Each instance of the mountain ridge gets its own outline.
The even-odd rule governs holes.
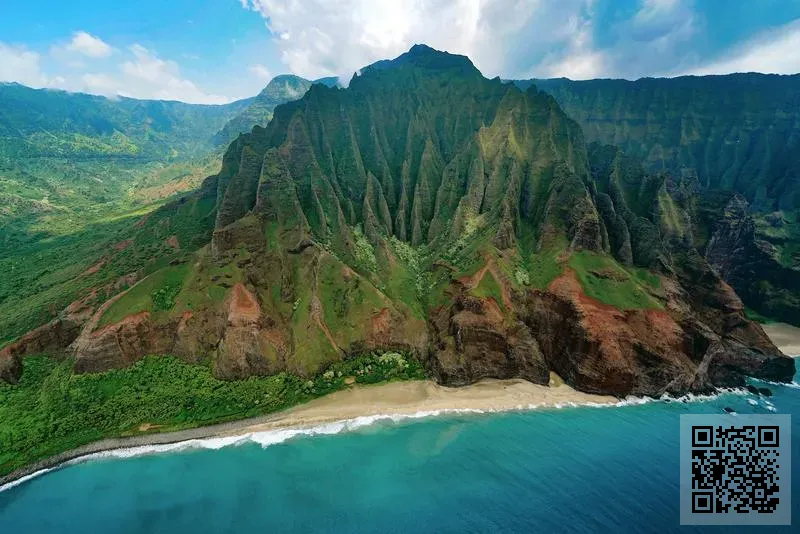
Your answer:
[[[748,305],[764,315],[795,324],[800,320],[800,226],[797,222],[800,211],[800,169],[796,155],[800,149],[800,75],[781,75],[746,73],[703,77],[647,78],[636,80],[597,80],[575,81],[564,79],[516,81],[522,87],[536,86],[552,94],[569,115],[579,122],[590,141],[619,146],[627,153],[642,160],[649,171],[669,174],[671,189],[694,190],[700,200],[695,219],[707,222],[696,228],[698,249],[742,296]],[[742,197],[727,208],[729,201],[719,202],[726,191]],[[699,215],[712,210],[713,216]]]
[[[372,350],[402,350],[417,353],[430,373],[444,384],[460,385],[488,377],[520,377],[545,385],[553,371],[579,390],[619,395],[681,393],[743,383],[744,375],[790,381],[795,362],[779,353],[758,326],[745,318],[742,303],[693,245],[691,197],[670,190],[665,175],[651,173],[624,153],[586,144],[581,129],[548,93],[484,78],[468,60],[417,46],[399,59],[360,71],[345,90],[313,85],[301,99],[278,106],[269,124],[237,137],[228,147],[219,173],[208,178],[199,191],[161,209],[146,227],[191,212],[208,237],[103,306],[88,303],[82,320],[71,311],[43,332],[0,351],[6,377],[15,377],[14,363],[31,348],[62,343],[65,324],[77,335],[68,348],[80,373],[126,366],[150,353],[171,353],[190,361],[209,358],[217,376],[232,379],[284,371],[309,376],[346,357]]]

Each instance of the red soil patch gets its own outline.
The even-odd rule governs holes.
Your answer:
[[[88,276],[96,273],[105,265],[107,260],[103,258],[96,263],[91,266],[82,272],[80,276]]]
[[[459,278],[458,281],[467,291],[478,287],[486,273],[490,272],[497,283],[500,287],[503,304],[508,310],[512,309],[511,295],[503,274],[492,258],[486,258],[486,264],[472,276],[464,276]]]
[[[132,239],[128,239],[117,243],[113,246],[113,250],[117,252],[123,251],[124,250],[129,247],[132,243]]]
[[[602,347],[602,351],[607,361],[623,361],[630,352],[630,348],[640,343],[652,351],[666,357],[673,355],[677,358],[682,352],[681,348],[683,331],[667,312],[662,310],[631,310],[624,312],[612,306],[596,300],[584,294],[573,270],[567,268],[561,276],[552,281],[548,287],[549,291],[572,302],[581,314],[581,323],[590,337]]]
[[[187,311],[182,314],[182,315],[179,323],[177,329],[177,333],[181,333],[186,327],[186,323],[193,317],[193,313],[191,311]]]
[[[473,289],[479,285],[488,269],[488,263],[485,265],[474,274],[460,277],[457,281],[468,290]]]
[[[510,310],[512,307],[511,296],[504,276],[493,260],[489,259],[487,266],[492,275],[500,286],[503,303],[506,308]]]
[[[138,325],[150,319],[150,312],[146,311],[142,311],[125,317],[118,322],[106,325],[99,329],[91,332],[91,337],[98,338],[106,332],[112,330],[118,330],[127,325]]]
[[[350,280],[357,276],[355,272],[350,268],[346,266],[343,266],[341,270],[342,276],[344,280]]]
[[[382,308],[379,313],[371,317],[371,327],[373,335],[380,336],[388,335],[391,328],[391,316],[388,308]]]
[[[247,290],[243,284],[237,282],[231,290],[228,306],[228,322],[234,326],[241,326],[258,322],[261,315],[261,309],[255,297]]]
[[[69,315],[75,314],[86,310],[90,308],[88,303],[96,298],[97,294],[97,290],[92,289],[89,294],[80,299],[76,300],[71,303],[65,308],[65,312]]]
[[[176,235],[173,235],[166,239],[164,243],[175,250],[180,250],[180,247],[178,239]]]
[[[310,306],[310,313],[312,320],[316,323],[332,346],[337,350],[340,350],[333,336],[323,318],[324,317],[321,302],[317,295],[313,293]]]

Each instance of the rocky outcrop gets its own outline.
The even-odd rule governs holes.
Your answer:
[[[22,364],[20,359],[16,357],[8,350],[4,349],[0,351],[0,380],[12,384],[16,384],[19,380],[22,374]]]
[[[783,321],[795,324],[800,320],[800,271],[781,265],[767,243],[757,240],[753,218],[748,212],[748,202],[740,195],[719,196],[715,199],[710,199],[705,202],[710,237],[705,247],[705,258],[751,307],[768,316]]]
[[[520,321],[508,321],[495,300],[460,294],[452,305],[434,312],[431,321],[435,335],[435,344],[431,348],[429,366],[440,383],[455,386],[470,384],[485,378],[507,378],[520,377],[539,384],[547,384],[549,380],[549,369],[531,332]]]
[[[217,376],[228,379],[245,378],[249,376],[275,374],[286,369],[285,359],[288,352],[287,340],[284,331],[270,318],[262,315],[261,307],[256,298],[245,286],[240,283],[234,285],[228,298],[227,311],[227,319],[225,331],[217,349],[214,371]]]
[[[10,383],[16,383],[20,378],[22,371],[21,359],[28,355],[45,354],[59,357],[64,355],[67,347],[79,334],[83,324],[91,312],[91,308],[85,302],[88,298],[83,301],[76,301],[69,306],[60,317],[26,334],[16,341],[0,349],[0,380]]]
[[[636,310],[622,311],[585,296],[573,272],[568,271],[550,284],[548,291],[533,291],[528,295],[524,311],[524,320],[537,340],[549,367],[571,385],[584,391],[609,393],[620,396],[631,394],[657,396],[666,392],[677,393],[686,391],[693,383],[695,366],[688,353],[684,333],[668,313],[661,310]]]
[[[75,342],[74,349],[76,357],[75,371],[80,373],[97,372],[129,366],[148,354],[165,354],[171,352],[174,345],[171,325],[157,325],[151,319],[150,313],[142,312],[126,317],[121,321],[83,335]]]
[[[399,58],[364,68],[345,91],[313,86],[302,100],[277,107],[273,121],[237,138],[224,155],[221,173],[206,180],[195,197],[211,207],[202,218],[215,224],[207,247],[156,272],[105,305],[93,316],[72,346],[78,373],[124,367],[149,354],[171,353],[190,361],[210,361],[216,376],[229,379],[284,372],[310,377],[340,359],[366,351],[403,350],[417,354],[440,383],[459,386],[485,378],[521,378],[547,385],[552,371],[580,390],[622,396],[705,391],[714,386],[741,383],[745,375],[790,381],[795,363],[778,352],[756,325],[745,318],[741,301],[692,244],[693,235],[706,235],[691,225],[694,203],[663,174],[648,174],[642,165],[613,147],[586,146],[580,129],[547,94],[484,78],[468,59],[417,46]],[[111,304],[129,316],[113,324],[98,326]],[[710,247],[726,256],[722,232]],[[13,376],[18,372],[6,358],[4,375]],[[746,232],[729,230],[731,243]]]

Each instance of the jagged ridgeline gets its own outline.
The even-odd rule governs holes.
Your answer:
[[[207,216],[212,241],[192,256],[151,275],[95,313],[71,347],[78,372],[123,366],[150,353],[171,353],[192,361],[210,358],[217,376],[234,378],[288,371],[307,376],[342,358],[372,349],[401,349],[419,354],[431,374],[445,384],[465,384],[486,377],[520,377],[547,384],[553,371],[581,390],[619,394],[697,391],[719,384],[741,383],[743,374],[790,381],[794,367],[744,315],[740,300],[694,249],[688,197],[669,194],[664,176],[647,173],[639,163],[611,147],[586,146],[580,127],[546,93],[484,78],[467,58],[416,46],[396,59],[365,67],[345,89],[313,85],[301,100],[276,107],[272,122],[237,138],[226,151],[220,173],[210,178],[190,201],[214,206]]]
[[[486,80],[465,57],[436,53],[418,46],[394,61],[372,65],[355,77],[347,91],[314,86],[306,99],[278,108],[270,125],[238,140],[227,152],[218,185],[219,197],[218,228],[225,227],[252,210],[322,243],[328,243],[346,253],[353,250],[353,228],[360,225],[373,246],[382,238],[393,236],[412,245],[441,245],[462,237],[468,225],[496,226],[495,241],[505,249],[513,245],[518,219],[535,224],[543,222],[552,186],[585,195],[586,210],[591,204],[583,182],[589,177],[585,150],[578,126],[567,118],[550,97],[535,91],[525,93],[498,80]],[[562,220],[562,227],[573,226],[572,221]],[[599,240],[599,231],[586,239]],[[548,211],[559,211],[554,204]]]
[[[693,196],[692,218],[696,245],[698,250],[751,307],[767,317],[800,325],[800,136],[800,75],[772,75],[744,73],[719,76],[694,76],[624,80],[595,80],[577,81],[562,79],[516,81],[520,88],[536,87],[553,95],[565,111],[580,124],[588,141],[615,145],[642,162],[650,172],[669,174],[669,188],[676,197]]]

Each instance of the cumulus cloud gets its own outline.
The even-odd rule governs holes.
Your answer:
[[[74,33],[72,39],[65,47],[67,51],[93,58],[101,58],[110,56],[113,52],[113,48],[102,40],[84,31],[79,31]]]
[[[380,59],[395,57],[417,43],[425,43],[436,48],[469,56],[485,75],[511,78],[565,76],[570,78],[615,77],[636,78],[641,76],[674,74],[697,62],[695,45],[705,26],[704,16],[695,10],[694,0],[633,0],[624,6],[616,1],[582,0],[380,0],[237,0],[245,7],[262,16],[283,61],[292,72],[308,78],[336,75],[346,79],[361,67]]]
[[[263,82],[269,81],[273,76],[269,69],[263,65],[259,64],[256,64],[249,67],[249,71],[258,79]]]
[[[564,49],[547,55],[540,64],[529,75],[541,77],[565,77],[573,79],[589,79],[599,77],[606,71],[608,60],[605,53],[595,49],[593,42],[593,25],[590,10],[583,16],[573,16],[563,30],[567,36]]]
[[[179,66],[175,61],[161,59],[154,52],[139,44],[134,44],[127,49],[133,57],[120,64],[120,77],[93,75],[91,79],[94,83],[92,90],[99,91],[102,87],[107,89],[100,94],[114,94],[139,98],[169,100],[178,100],[191,103],[225,103],[231,101],[227,97],[208,93],[200,89],[193,81],[182,77]]]
[[[724,74],[734,72],[758,72],[784,74],[793,74],[800,71],[800,18],[786,25],[760,34],[729,52],[719,59],[695,68],[687,69],[685,73],[701,75],[710,74]]]
[[[81,80],[84,88],[88,93],[110,96],[116,96],[120,86],[120,81],[110,75],[103,73],[96,73],[94,74],[88,73],[81,76]]]
[[[64,80],[61,78],[49,77],[41,71],[41,55],[21,46],[15,46],[0,42],[0,81],[11,82],[16,82],[36,88],[48,87]]]
[[[300,2],[289,0],[251,0],[242,3],[263,16],[285,63],[293,72],[309,78],[336,75],[346,78],[360,67],[380,59],[397,56],[416,43],[423,43],[455,53],[468,55],[485,74],[510,76],[529,71],[547,54],[549,63],[557,64],[562,56],[556,51],[567,49],[575,37],[568,31],[575,26],[575,16],[591,6],[592,0],[564,0],[558,3],[541,0],[381,0],[311,0]],[[587,46],[579,52],[591,55]],[[576,70],[589,70],[585,65]]]
[[[96,70],[86,72],[87,63],[66,59],[56,51],[66,53],[69,46],[77,42],[81,55],[97,58],[106,53],[97,42],[79,38],[77,33],[68,46],[51,47],[51,56],[59,67],[63,75],[49,75],[42,65],[44,59],[39,53],[20,46],[14,46],[0,42],[0,81],[13,81],[36,88],[48,87],[108,96],[128,96],[133,98],[148,99],[176,100],[193,103],[218,104],[230,102],[231,98],[202,90],[197,84],[182,75],[179,65],[174,61],[162,59],[154,52],[139,44],[131,45],[126,52],[116,51],[122,62],[109,62],[107,57],[98,63],[92,62]],[[109,48],[108,53],[112,54],[114,50]]]

